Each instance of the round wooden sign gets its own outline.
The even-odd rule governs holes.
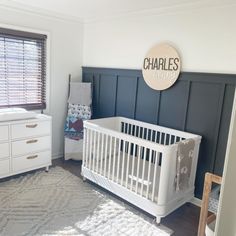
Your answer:
[[[145,82],[152,88],[156,90],[164,90],[170,87],[175,83],[178,78],[180,72],[181,62],[178,53],[175,48],[166,43],[161,43],[151,48],[148,52],[144,59],[143,64],[142,72]]]

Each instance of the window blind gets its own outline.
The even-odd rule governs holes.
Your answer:
[[[27,109],[42,109],[46,108],[46,35],[32,33],[0,28],[0,107],[23,107]]]

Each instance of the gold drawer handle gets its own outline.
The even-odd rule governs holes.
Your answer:
[[[28,144],[30,144],[38,142],[38,140],[34,139],[35,140],[29,140],[25,142]]]
[[[30,125],[26,125],[26,128],[35,128],[39,125],[37,124],[34,124]]]
[[[34,159],[38,157],[38,155],[31,155],[33,156],[28,156],[27,159]]]

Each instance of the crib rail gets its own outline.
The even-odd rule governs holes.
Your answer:
[[[150,128],[144,127],[126,122],[122,121],[121,124],[121,132],[127,134],[146,140],[160,144],[165,145],[170,145],[185,139],[187,138],[182,137],[162,131],[156,130],[154,130]]]

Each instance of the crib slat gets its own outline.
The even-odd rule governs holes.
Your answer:
[[[102,174],[102,170],[104,157],[104,135],[105,134],[101,133],[101,151],[100,149],[101,153],[100,168],[100,169],[99,173]]]
[[[135,144],[133,148],[132,159],[132,163],[131,178],[131,191],[133,191],[133,184],[134,170],[135,161],[136,157],[135,154],[137,145]]]
[[[101,161],[100,158],[100,144],[101,146],[100,141],[100,137],[101,133],[99,133],[101,132],[97,133],[97,148],[96,153],[97,151],[96,164],[96,170],[97,174],[99,170],[99,162]]]
[[[136,184],[136,188],[135,192],[138,193],[138,186],[139,172],[140,165],[141,153],[141,148],[143,147],[139,146],[138,147],[139,151],[138,149],[138,157],[137,155],[138,161],[137,168],[137,172],[136,176],[137,176]]]
[[[86,129],[84,129],[84,133],[83,138],[84,142],[83,143],[83,156],[82,165],[85,165],[85,160],[86,150],[85,152],[86,138],[87,134]]]
[[[144,182],[145,172],[146,158],[146,147],[144,147],[144,153],[143,164],[142,173],[141,188],[141,193],[140,193],[142,197],[143,195],[143,190]]]
[[[141,138],[141,128],[142,127],[138,126],[138,137]]]
[[[174,138],[174,143],[176,143],[177,139],[177,138],[176,134]]]
[[[160,155],[160,154],[159,152],[155,152],[155,163],[154,172],[153,181],[152,196],[152,200],[154,203],[155,193],[156,182],[157,168],[159,159]]]
[[[111,171],[111,167],[112,153],[112,146],[113,138],[114,137],[110,136],[110,142],[109,157],[108,172],[108,179],[110,179],[111,175],[110,177]]]
[[[113,158],[113,162],[112,177],[112,181],[114,181],[115,173],[116,158],[116,150],[117,140],[118,139],[114,138],[114,147]]]
[[[148,182],[146,194],[146,198],[148,199],[149,195],[149,189],[150,183],[149,185],[150,180],[151,168],[152,155],[153,151],[149,149],[149,159],[148,164],[149,162],[148,169]]]
[[[121,139],[119,139],[118,155],[118,159],[117,172],[117,177],[116,181],[118,184],[119,179],[120,165],[120,160],[121,154],[120,156],[121,152]]]
[[[129,134],[130,128],[130,124],[128,122],[127,125],[128,126],[127,129],[127,134]]]
[[[128,151],[127,160],[126,175],[126,188],[128,188],[128,180],[129,168],[130,156],[130,152],[131,144],[132,143],[128,142]]]
[[[90,139],[89,152],[90,150],[89,155],[89,168],[91,171],[92,163],[92,147],[93,135],[94,131],[90,130]]]
[[[164,145],[166,145],[166,140],[167,136],[165,132],[164,137]]]
[[[144,137],[145,131],[144,133],[145,129],[146,128],[142,127],[142,139],[144,139]]]
[[[169,134],[169,143],[168,143],[170,146],[171,142],[172,136],[173,135]]]
[[[133,132],[134,126],[135,125],[131,124],[131,130],[130,135],[133,135]]]
[[[94,138],[93,149],[93,156],[92,160],[93,158],[93,163],[92,170],[95,171],[95,161],[97,160],[96,151],[96,136],[97,132],[95,130],[94,134]]]
[[[134,135],[136,138],[137,127],[135,124],[134,129]]]
[[[140,138],[144,139],[144,128],[142,126],[142,136],[141,134],[142,137]],[[142,148],[141,151],[141,159],[143,156],[143,152],[144,148]]]
[[[104,176],[107,177],[107,165],[108,151],[108,135],[106,134],[105,149],[105,153],[104,157],[105,159],[104,172]]]
[[[125,152],[127,144],[127,142],[125,141],[123,141],[123,149],[122,162],[122,166],[121,181],[121,185],[124,185],[124,171],[125,157]]]
[[[151,130],[151,138],[150,139],[152,143],[153,141],[153,130]]]
[[[88,129],[86,129],[86,134],[87,132],[85,141],[86,151],[85,156],[86,162],[85,160],[85,165],[88,169],[88,163],[89,149],[88,150],[89,146],[89,140],[90,130]]]

